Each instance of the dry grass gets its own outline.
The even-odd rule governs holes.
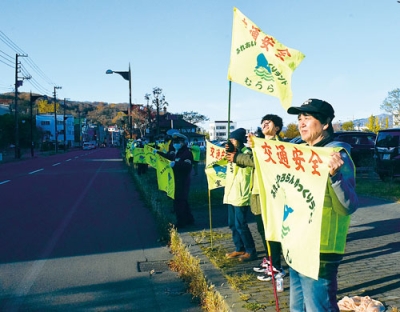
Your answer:
[[[400,180],[394,180],[385,182],[375,179],[371,179],[367,178],[357,178],[356,185],[356,190],[359,195],[365,195],[377,197],[389,200],[391,201],[400,202]]]
[[[195,297],[200,299],[201,305],[204,310],[209,311],[223,312],[228,311],[220,294],[215,290],[213,285],[208,285],[200,266],[199,259],[193,257],[183,243],[178,233],[175,229],[171,229],[170,234],[170,249],[174,256],[170,264],[170,268],[174,271],[178,272],[179,276],[187,283],[190,293]]]

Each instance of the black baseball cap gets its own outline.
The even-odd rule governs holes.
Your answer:
[[[303,103],[300,107],[291,107],[286,111],[290,114],[299,115],[297,114],[304,113],[318,113],[330,118],[331,120],[335,117],[334,112],[332,105],[325,101],[317,99],[309,99]]]

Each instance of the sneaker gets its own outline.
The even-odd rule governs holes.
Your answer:
[[[256,272],[260,273],[264,273],[267,268],[268,270],[269,264],[270,266],[270,261],[265,257],[264,257],[262,262],[260,263],[259,267],[253,267],[253,270]]]
[[[245,252],[243,251],[233,251],[235,252],[227,253],[226,252],[226,257],[230,259],[233,258],[241,256],[245,254]]]
[[[271,281],[272,279],[272,277],[265,274],[257,276],[257,279],[261,281]]]
[[[277,274],[281,273],[281,271],[272,266],[272,271],[271,273],[270,267],[268,267],[265,273],[266,274],[270,276],[272,276],[272,273],[276,275]]]
[[[272,275],[269,270],[267,273],[265,273],[262,275],[257,276],[257,279],[261,281],[271,281],[272,279]],[[286,273],[282,268],[279,270],[278,270],[274,268],[273,267],[275,275],[274,273],[275,280],[278,276],[282,277],[285,277]]]
[[[280,268],[279,270],[274,267],[273,266],[273,271],[276,277],[279,273],[282,278],[285,277],[286,273],[283,268]],[[270,276],[272,276],[271,272],[269,270],[267,274]]]
[[[251,261],[256,259],[256,256],[249,253],[244,253],[243,255],[239,256],[238,260],[242,262]]]

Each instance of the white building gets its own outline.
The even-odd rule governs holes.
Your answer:
[[[229,132],[233,132],[237,127],[237,123],[235,122],[230,121],[230,131],[229,131],[228,126],[228,121],[213,121],[215,122],[210,122],[209,127],[210,141],[218,140],[222,141],[227,140]]]
[[[64,138],[64,115],[57,114],[57,141],[62,144],[65,141],[67,145],[72,146],[74,145],[74,117],[71,115],[65,115],[65,125],[66,129]],[[55,123],[55,118],[54,114],[44,114],[40,115],[36,115],[36,126],[41,129],[46,133],[48,133],[48,137],[43,139],[53,143],[56,140],[55,135],[55,128],[54,121]]]

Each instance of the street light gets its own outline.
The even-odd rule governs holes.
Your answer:
[[[37,99],[42,98],[43,98],[47,100],[47,96],[45,95],[32,95],[32,92],[30,92],[30,115],[31,127],[30,131],[31,147],[31,157],[34,157],[34,149],[33,130],[33,104]]]
[[[129,70],[127,71],[114,71],[110,69],[109,68],[106,72],[106,74],[111,74],[116,73],[120,75],[126,80],[129,82],[129,97],[128,116],[128,124],[129,138],[132,138],[132,132],[131,113],[131,72],[130,63],[129,65]]]
[[[55,152],[57,155],[58,151],[58,139],[57,126],[57,122],[56,101],[56,89],[62,89],[62,87],[60,86],[54,86],[54,112],[55,130]]]

